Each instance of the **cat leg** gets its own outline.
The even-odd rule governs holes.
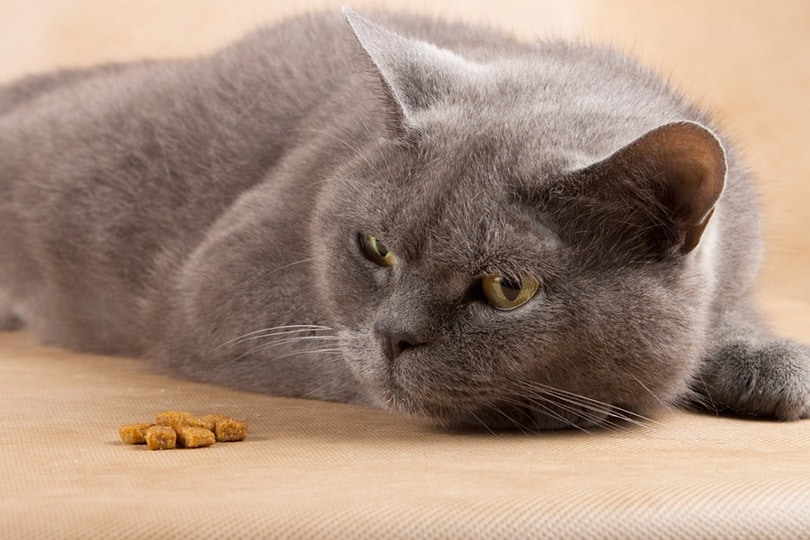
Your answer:
[[[718,409],[729,409],[739,414],[767,417],[783,420],[793,420],[810,417],[810,346],[773,336],[760,322],[756,307],[747,306],[737,312],[727,313],[703,362],[700,374],[693,385],[694,389],[703,396],[706,406]]]

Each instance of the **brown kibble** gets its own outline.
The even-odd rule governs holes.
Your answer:
[[[157,414],[155,423],[159,426],[165,426],[170,427],[176,431],[182,426],[191,425],[196,420],[195,416],[188,412],[182,411],[166,411]]]
[[[150,450],[172,449],[176,447],[195,448],[213,445],[217,441],[243,441],[247,435],[247,423],[236,421],[225,415],[219,414],[210,414],[199,418],[186,411],[165,411],[156,415],[156,425],[148,423],[138,423],[119,426],[119,437],[128,444],[141,444],[145,443]]]
[[[215,436],[213,432],[204,428],[188,426],[180,426],[177,432],[178,445],[187,448],[194,448],[213,445],[215,442]]]
[[[244,440],[247,436],[247,423],[236,421],[229,418],[217,420],[215,427],[215,432],[216,440],[222,442],[231,442]]]
[[[156,425],[148,428],[145,432],[145,439],[148,449],[153,450],[173,449],[176,446],[177,436],[176,432],[170,427]]]
[[[216,426],[216,422],[220,420],[230,420],[230,418],[224,415],[220,414],[211,414],[203,416],[197,419],[199,422],[199,426],[214,432]]]
[[[146,444],[145,433],[147,429],[154,425],[150,423],[135,423],[137,424],[123,425],[119,427],[119,436],[122,441],[128,444]]]

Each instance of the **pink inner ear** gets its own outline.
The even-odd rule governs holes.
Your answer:
[[[674,209],[686,224],[700,224],[704,222],[713,209],[724,189],[726,173],[726,164],[725,153],[720,143],[712,133],[698,124],[688,123],[677,123],[664,126],[648,134],[637,142],[645,141],[643,150],[651,150],[655,155],[668,180],[668,186],[674,199]]]
[[[632,167],[633,163],[644,163],[652,168],[658,179],[662,181],[667,193],[666,204],[670,209],[676,222],[683,230],[684,241],[680,249],[685,254],[697,246],[703,232],[724,189],[727,169],[724,149],[715,135],[699,124],[690,122],[679,122],[665,125],[649,132],[607,159],[616,160],[626,167]]]

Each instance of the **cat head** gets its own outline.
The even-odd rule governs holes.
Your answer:
[[[708,224],[725,185],[726,165],[723,148],[710,130],[692,121],[665,120],[685,114],[674,99],[640,70],[613,59],[613,75],[588,66],[589,49],[521,50],[511,59],[483,63],[385,29],[347,10],[345,14],[373,76],[368,83],[384,102],[375,119],[383,128],[371,143],[348,156],[320,199],[314,236],[320,238],[317,289],[340,332],[345,360],[369,394],[389,409],[428,416],[446,424],[474,424],[535,429],[593,425],[674,402],[685,394],[703,343],[702,328],[707,317],[705,236],[716,234]]]

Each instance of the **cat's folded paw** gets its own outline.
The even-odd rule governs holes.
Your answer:
[[[810,417],[810,347],[786,340],[773,339],[764,341],[738,341],[725,345],[709,357],[703,367],[701,377],[695,381],[695,390],[704,395],[712,406],[730,409],[739,414],[743,414],[770,417],[782,420],[793,420]]]

